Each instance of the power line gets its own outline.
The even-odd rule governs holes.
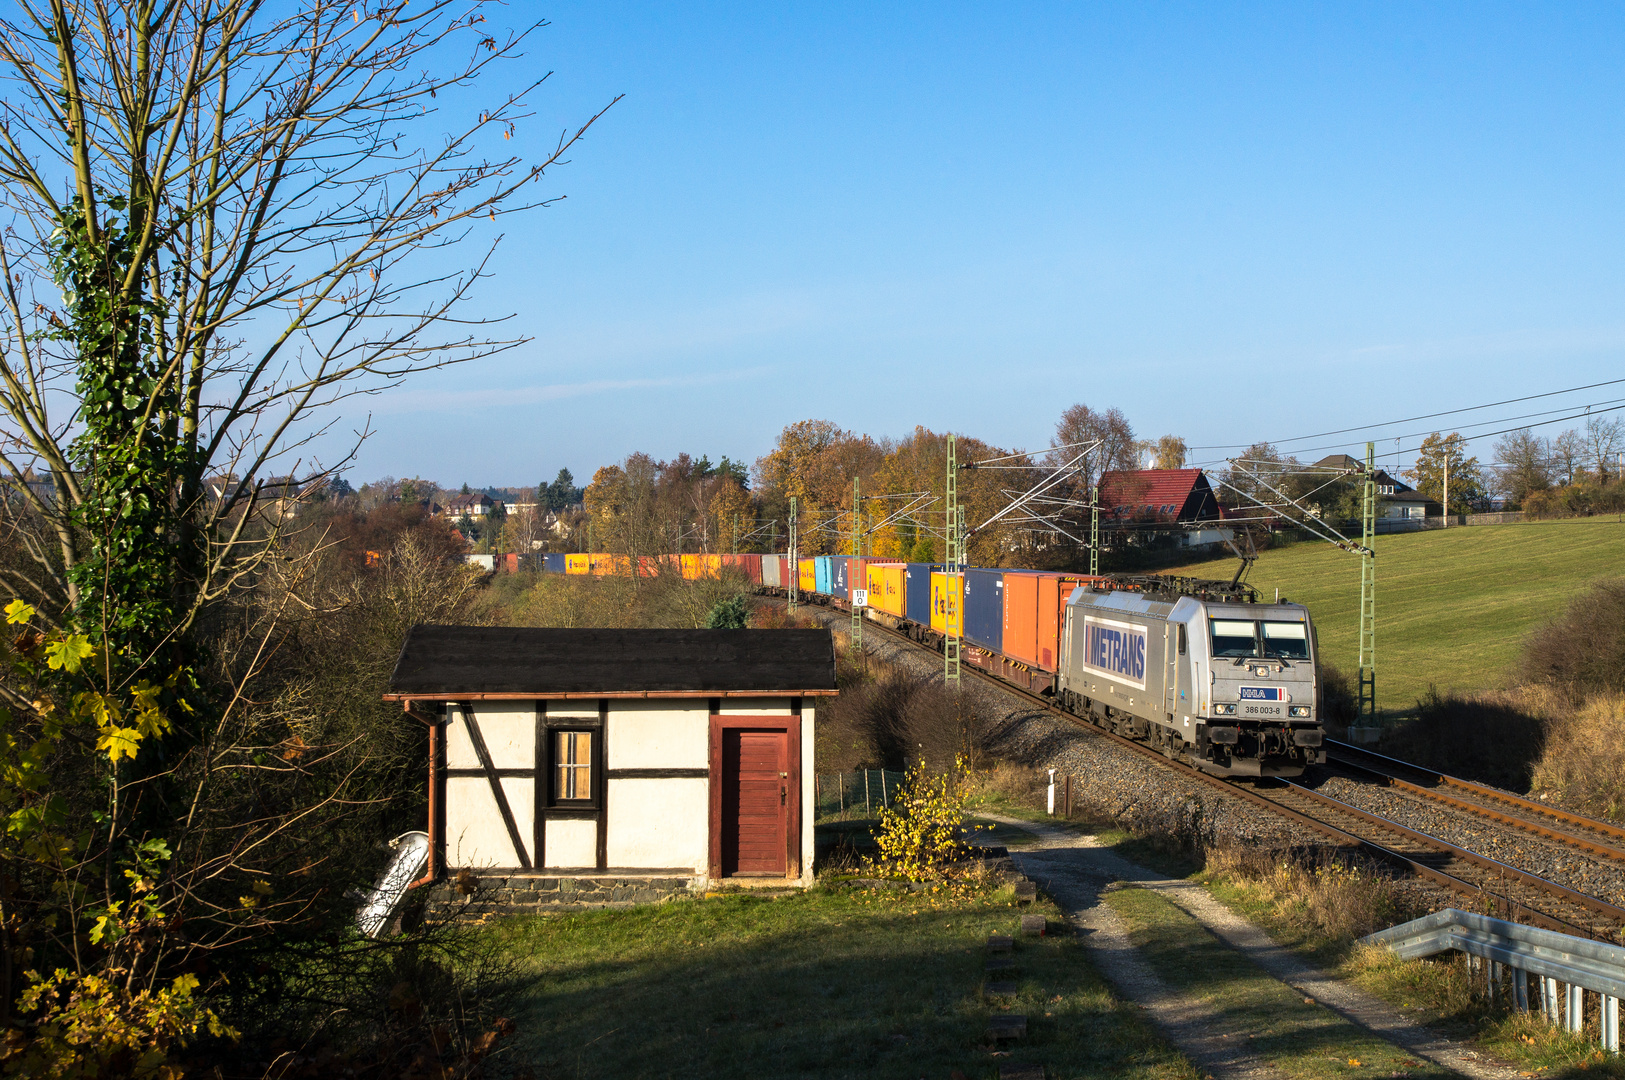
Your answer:
[[[1400,424],[1476,411],[1592,389],[1625,383],[1625,378],[1573,387],[1561,390],[1523,396],[1492,403],[1444,411],[1379,423],[1340,429],[1277,441],[1278,446],[1341,434],[1370,431]],[[1249,444],[1224,444],[1189,447],[1190,450],[1246,449]],[[1383,441],[1391,436],[1375,441]],[[1485,421],[1491,424],[1498,421]]]

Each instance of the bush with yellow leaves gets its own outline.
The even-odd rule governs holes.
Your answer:
[[[936,774],[927,769],[923,760],[908,770],[904,784],[891,807],[883,807],[880,813],[881,827],[876,839],[881,855],[868,861],[872,870],[918,882],[942,875],[948,868],[966,858],[972,851],[965,822],[965,804],[970,791],[971,774],[968,759],[961,753],[950,770]]]

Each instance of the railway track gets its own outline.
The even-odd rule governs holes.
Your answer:
[[[1059,708],[1050,700],[967,664],[962,670],[1055,715],[1197,782],[1277,814],[1336,843],[1445,887],[1502,917],[1570,934],[1616,942],[1625,939],[1625,910],[1597,899],[1287,781],[1267,781],[1248,786],[1214,777],[1142,744],[1089,723]],[[1615,828],[1461,780],[1444,777],[1439,786],[1451,789],[1446,797],[1463,807],[1476,807],[1492,798],[1529,804],[1495,811],[1515,821],[1503,822],[1486,812],[1480,816],[1517,828],[1562,832],[1557,825],[1541,823],[1533,816],[1538,809],[1545,819],[1576,830],[1581,822],[1605,831]],[[879,622],[866,620],[864,627],[935,656],[940,654]],[[1388,780],[1429,794],[1431,787],[1392,774]],[[1611,857],[1625,861],[1625,848],[1588,840],[1615,853]],[[1407,763],[1384,758],[1396,769],[1422,771]],[[1383,767],[1371,761],[1363,766],[1369,773]],[[1348,752],[1339,763],[1347,766],[1356,754]],[[1578,834],[1563,832],[1568,841],[1580,841]],[[1625,842],[1625,828],[1614,838]]]
[[[1353,775],[1373,779],[1387,787],[1442,806],[1525,832],[1597,858],[1625,866],[1625,828],[1553,807],[1531,799],[1438,772],[1336,740],[1326,740],[1332,752],[1332,765]]]

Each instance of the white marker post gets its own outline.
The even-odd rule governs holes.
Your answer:
[[[1047,792],[1047,808],[1049,816],[1054,816],[1055,812],[1055,799],[1056,795],[1055,774],[1056,770],[1052,768],[1048,770],[1049,774],[1049,780]]]

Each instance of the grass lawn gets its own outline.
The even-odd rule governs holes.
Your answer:
[[[1019,941],[1014,955],[1019,993],[1011,1008],[1028,1016],[1029,1036],[998,1057],[983,1043],[988,1018],[996,1009],[981,997],[988,934],[1013,932],[1019,913],[1009,889],[974,888],[928,893],[820,888],[776,899],[738,894],[558,917],[515,917],[494,921],[487,929],[518,963],[528,991],[515,1015],[517,1061],[543,1078],[732,1077],[947,1077],[956,1069],[970,1080],[994,1077],[1000,1065],[1028,1062],[1046,1065],[1051,1077],[1193,1078],[1193,1068],[1150,1030],[1136,1009],[1120,1007],[1089,963],[1083,942],[1069,934]]]
[[[1469,527],[1383,536],[1376,538],[1378,706],[1389,712],[1409,709],[1431,683],[1443,690],[1471,691],[1508,686],[1524,637],[1591,581],[1625,574],[1625,523],[1596,519]],[[1356,667],[1360,577],[1359,558],[1322,542],[1305,542],[1261,553],[1248,580],[1268,599],[1279,589],[1286,598],[1307,604],[1316,623],[1323,657],[1352,677]],[[1166,571],[1229,579],[1235,568],[1234,557]]]

